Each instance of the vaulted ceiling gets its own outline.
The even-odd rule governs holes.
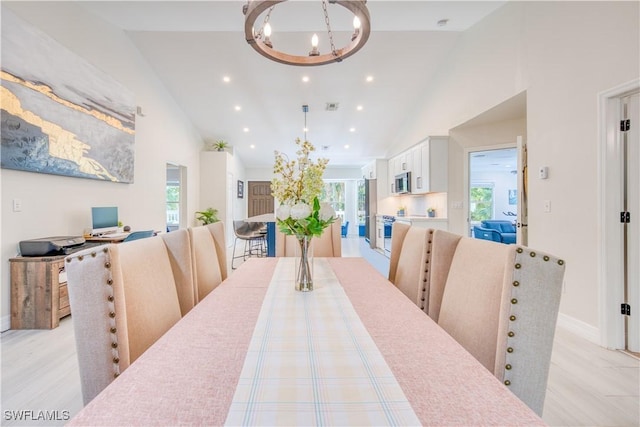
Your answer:
[[[369,160],[387,156],[397,133],[423,99],[423,95],[440,64],[455,45],[460,34],[503,5],[505,1],[368,1],[372,31],[368,42],[361,51],[340,63],[311,67],[301,67],[279,64],[260,56],[245,42],[243,6],[246,1],[196,1],[80,2],[86,10],[123,29],[206,141],[226,140],[248,167],[266,167],[272,165],[274,149],[294,152],[294,139],[303,136],[304,116],[301,105],[309,105],[307,137],[334,166],[361,166]],[[309,50],[312,33],[321,36],[320,49],[327,49],[325,22],[320,1],[288,1],[275,7],[271,17],[274,44],[278,48]],[[351,19],[346,10],[338,5],[329,5],[331,25],[337,39],[351,35]],[[338,104],[337,111],[326,111],[326,103]],[[152,106],[141,105],[143,110],[152,115]],[[446,25],[437,24],[446,19]]]

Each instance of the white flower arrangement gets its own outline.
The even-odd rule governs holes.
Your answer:
[[[280,230],[284,233],[290,235],[295,235],[299,238],[306,236],[320,236],[325,228],[336,220],[335,210],[327,203],[320,203],[318,198],[324,186],[322,177],[329,159],[320,158],[316,163],[308,157],[315,148],[310,142],[296,139],[296,143],[299,147],[297,160],[290,160],[282,153],[275,151],[274,177],[271,183],[272,194],[281,203],[276,212],[276,219]]]

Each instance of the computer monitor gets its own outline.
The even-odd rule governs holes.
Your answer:
[[[99,235],[117,231],[118,227],[118,207],[92,207],[92,235]]]

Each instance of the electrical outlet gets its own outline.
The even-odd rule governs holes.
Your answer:
[[[16,212],[21,212],[22,210],[22,203],[21,199],[13,199],[13,211]]]
[[[549,200],[545,200],[544,203],[544,212],[549,213],[551,212],[551,201]]]
[[[463,202],[459,201],[454,201],[452,204],[452,208],[455,209],[462,209],[463,207]]]

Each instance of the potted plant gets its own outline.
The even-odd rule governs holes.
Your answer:
[[[430,207],[430,208],[427,209],[428,218],[429,217],[435,217],[436,213],[435,209]]]
[[[219,221],[218,214],[218,210],[210,207],[205,210],[196,212],[196,219],[202,222],[203,225],[211,224]]]
[[[220,152],[225,150],[229,145],[226,141],[222,140],[217,140],[213,145],[213,149]]]

